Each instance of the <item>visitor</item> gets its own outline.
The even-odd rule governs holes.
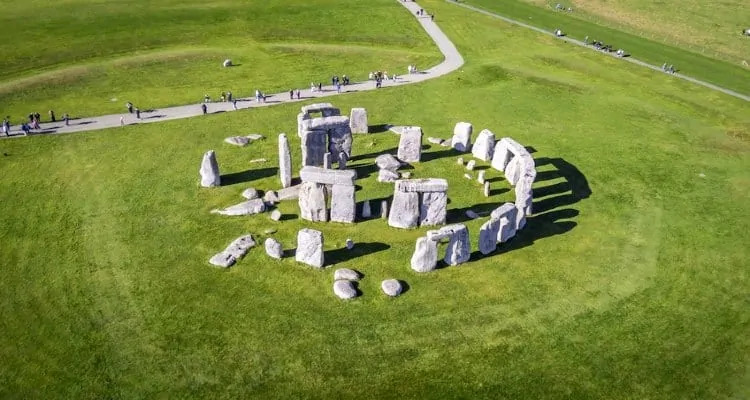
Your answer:
[[[132,114],[133,112],[133,104],[131,102],[127,102],[126,105],[126,109],[127,107],[128,112]]]
[[[120,126],[124,126],[125,125],[124,121],[124,117],[121,116],[120,119]]]
[[[138,119],[142,118],[140,116],[140,111],[138,107],[136,107],[135,110],[136,118]]]
[[[434,13],[430,15],[431,21],[434,21],[435,16]]]
[[[209,95],[207,93],[204,97],[204,103],[210,103],[211,101],[211,99]]]
[[[31,126],[31,128],[37,130],[41,129],[41,128],[39,124],[39,120],[35,115],[34,117]]]
[[[322,89],[322,84],[320,81],[318,84],[318,91],[320,92],[324,91]]]
[[[225,102],[226,101],[226,97],[225,92],[222,91],[220,94],[220,100],[221,102]]]
[[[297,99],[301,99],[301,90],[297,89],[296,92]]]
[[[373,72],[370,72],[368,76],[368,80],[372,80],[374,79],[374,75]]]
[[[67,112],[63,114],[63,119],[65,123],[66,126],[69,126],[69,122],[70,118]]]
[[[227,101],[229,102],[233,102],[233,96],[231,92],[227,92]]]
[[[208,104],[205,103],[201,104],[202,113],[205,115],[206,113],[207,115],[207,105]]]
[[[234,110],[237,110],[237,100],[235,99],[232,100],[232,105]]]
[[[294,93],[293,89],[290,89],[289,92],[289,96],[290,100],[293,100],[294,98]]]
[[[316,88],[313,82],[311,82],[310,85],[310,89],[311,93],[315,92],[316,90]]]
[[[56,122],[55,114],[53,110],[49,110],[50,121],[52,122]]]
[[[341,93],[341,84],[337,82],[335,86],[336,86],[337,93]]]
[[[30,131],[30,128],[28,124],[24,123],[23,123],[21,127],[22,131],[23,131],[25,136],[29,136],[28,135]]]

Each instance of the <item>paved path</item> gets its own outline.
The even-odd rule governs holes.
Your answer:
[[[134,114],[125,113],[70,120],[70,125],[66,126],[63,122],[41,124],[41,131],[31,131],[30,135],[45,134],[58,134],[111,128],[121,126],[120,118],[124,117],[126,125],[164,121],[198,116],[202,114],[201,103],[189,105],[142,111],[140,120],[136,119]],[[417,73],[402,75],[396,80],[383,80],[381,90],[390,87],[416,83],[442,76],[456,70],[464,64],[463,58],[454,45],[429,16],[419,17],[415,14],[421,8],[416,2],[400,2],[418,21],[435,43],[444,57],[444,61],[426,70],[421,70]],[[324,86],[322,92],[311,92],[309,87],[302,91],[300,99],[290,99],[289,92],[267,95],[266,102],[259,103],[253,98],[246,98],[238,99],[237,110],[270,106],[276,104],[295,102],[300,102],[312,99],[376,89],[374,81],[364,81],[342,86],[342,92],[338,93],[334,86]],[[227,102],[207,103],[209,114],[235,111],[231,103]],[[11,137],[23,137],[24,135],[19,126],[12,126]],[[403,72],[408,69],[404,65]]]
[[[508,18],[480,8],[452,0],[446,0],[447,2],[502,20],[509,23],[533,30],[540,33],[556,37],[555,33],[512,19]],[[746,95],[694,78],[675,72],[672,76],[709,88],[746,101],[750,101],[750,96]],[[662,73],[665,73],[660,66],[653,65],[636,59],[632,57],[625,57],[621,59]],[[587,45],[581,41],[567,37],[560,37],[559,39],[597,51],[593,46]],[[602,53],[615,57],[614,53]]]

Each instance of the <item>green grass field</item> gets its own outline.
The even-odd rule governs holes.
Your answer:
[[[462,0],[462,3],[470,4],[507,17],[533,25],[551,32],[558,28],[562,29],[568,36],[583,41],[587,35],[590,41],[597,40],[612,45],[615,49],[622,48],[635,58],[659,66],[666,63],[675,65],[681,73],[744,94],[750,94],[750,68],[742,65],[739,60],[728,61],[718,58],[719,54],[715,52],[707,52],[693,48],[680,47],[681,42],[666,40],[654,35],[630,30],[622,31],[612,24],[604,23],[597,19],[586,18],[575,12],[571,13],[555,12],[553,8],[545,5],[541,7],[518,0],[505,0],[501,2],[493,0]],[[730,42],[733,43],[738,40],[735,36]],[[748,38],[739,36],[739,41]],[[738,45],[732,48],[745,48]],[[671,20],[676,25],[677,21]],[[739,34],[739,29],[735,35]]]
[[[535,186],[535,215],[522,233],[490,257],[423,275],[411,272],[408,261],[421,230],[398,230],[377,219],[353,225],[308,223],[295,217],[274,223],[266,216],[220,217],[208,211],[240,201],[244,188],[276,189],[276,134],[290,132],[294,164],[300,161],[295,125],[299,105],[286,105],[117,129],[0,141],[0,255],[4,271],[0,284],[0,398],[253,398],[740,399],[750,397],[750,288],[749,261],[750,123],[748,103],[480,15],[440,0],[419,3],[438,16],[441,27],[463,54],[467,64],[455,73],[421,84],[330,98],[343,111],[359,105],[368,109],[371,124],[420,124],[427,136],[448,137],[457,121],[467,121],[533,148],[539,172]],[[270,260],[259,246],[228,272],[211,268],[206,260],[239,235],[250,232],[262,243],[270,226],[286,249],[293,248],[297,229],[311,226],[325,232],[327,259],[337,266],[318,272],[287,259]],[[513,197],[500,173],[487,170],[495,189],[491,198],[482,198],[480,184],[464,179],[454,153],[433,145],[412,172],[415,177],[446,177],[450,184],[449,220],[461,221],[464,209],[487,210]],[[390,196],[392,185],[377,183],[372,158],[397,146],[398,137],[388,131],[355,137],[353,166],[360,173],[358,201]],[[418,28],[396,3],[377,0],[368,3],[387,20],[355,26],[370,38]],[[355,268],[366,274],[360,285],[363,296],[347,303],[331,294],[333,268]],[[200,156],[215,148],[226,185],[215,189],[197,188]],[[405,279],[410,289],[400,298],[388,299],[378,291],[381,279]],[[240,149],[222,143],[225,136],[260,131],[267,138]],[[280,6],[264,18],[299,21],[301,28],[318,14],[301,13]],[[334,13],[346,2],[319,2],[320,14]],[[475,248],[480,220],[466,221]],[[293,61],[274,54],[277,67],[293,69]],[[342,250],[346,237],[359,244],[353,254]],[[298,212],[294,201],[279,206],[290,217]],[[326,25],[343,36],[354,26]],[[415,54],[434,55],[435,49],[418,46]],[[411,38],[417,44],[430,40],[421,33]],[[68,91],[86,90],[71,83]],[[268,163],[248,163],[263,156]]]

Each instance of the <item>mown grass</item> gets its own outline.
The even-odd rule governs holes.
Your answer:
[[[94,132],[3,141],[0,163],[0,257],[4,262],[0,308],[0,396],[30,398],[509,398],[643,399],[746,398],[750,393],[746,377],[750,340],[747,209],[750,123],[744,102],[529,32],[436,0],[425,3],[468,60],[462,71],[422,84],[332,98],[344,111],[356,105],[368,108],[372,124],[420,124],[428,136],[449,137],[454,123],[464,120],[532,147],[539,167],[535,205],[537,212],[521,235],[490,257],[420,276],[407,267],[418,231],[395,230],[378,219],[353,225],[313,224],[293,218],[276,223],[263,215],[245,218],[220,217],[208,211],[239,201],[243,188],[277,189],[275,134],[290,132],[295,164],[299,162],[295,104]],[[288,259],[273,261],[258,247],[228,272],[212,269],[205,261],[237,236],[250,231],[261,242],[269,226],[286,248],[293,248],[296,230],[307,225],[324,231],[329,260],[364,272],[361,299],[342,303],[331,294],[332,268],[317,272]],[[478,184],[463,178],[454,153],[433,145],[413,171],[415,177],[444,176],[450,181],[450,220],[460,220],[465,209],[486,209],[513,197],[498,173],[488,170],[495,192],[485,199]],[[353,166],[360,172],[358,200],[388,196],[392,186],[375,182],[373,155],[394,149],[399,139],[388,131],[355,138]],[[233,184],[215,189],[197,188],[199,161],[206,149],[216,149],[223,174],[233,176]],[[393,277],[406,280],[411,288],[401,298],[387,299],[379,291],[380,280]],[[260,130],[267,138],[242,149],[222,144],[224,136]],[[349,236],[360,246],[352,259],[341,249]],[[481,220],[468,221],[474,248]],[[279,206],[287,216],[298,212],[292,201]],[[263,165],[248,162],[261,156],[270,160]]]
[[[509,0],[500,2],[492,0],[470,0],[464,2],[537,27],[542,28],[551,32],[558,28],[562,29],[566,35],[583,41],[587,35],[590,41],[597,40],[625,50],[635,58],[655,65],[672,64],[683,74],[712,83],[719,86],[746,94],[750,94],[750,69],[741,65],[739,61],[731,63],[715,58],[713,54],[702,54],[674,44],[667,44],[657,38],[651,39],[596,23],[588,19],[577,17],[576,13],[555,12],[552,8],[538,6],[517,0]]]
[[[206,94],[218,99],[220,92],[232,91],[235,96],[253,96],[256,89],[269,93],[309,87],[310,82],[330,82],[331,76],[345,74],[354,80],[366,79],[369,71],[381,70],[404,73],[407,65],[429,66],[438,63],[442,57],[406,10],[387,0],[356,4],[340,0],[329,0],[313,3],[297,0],[283,2],[173,1],[96,2],[81,0],[58,2],[14,0],[3,6],[0,24],[6,28],[0,34],[0,52],[6,55],[0,65],[0,112],[18,123],[32,111],[46,116],[48,109],[74,116],[91,116],[123,112],[127,100],[144,109],[200,102]],[[222,62],[228,58],[240,66],[222,69]],[[368,15],[370,27],[359,23],[360,15]],[[34,15],[34,23],[27,23],[23,15]]]

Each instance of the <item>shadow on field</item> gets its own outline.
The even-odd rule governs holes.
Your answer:
[[[537,187],[533,188],[533,198],[538,200],[534,201],[532,208],[535,213],[543,213],[559,207],[566,206],[574,204],[583,199],[590,197],[592,193],[586,178],[575,166],[560,158],[539,158],[536,162],[537,167],[549,164],[553,165],[556,169],[552,171],[544,171],[537,174],[535,185],[545,181],[563,178],[566,182],[560,182],[549,186]]]
[[[325,265],[328,266],[334,264],[342,263],[353,259],[382,251],[389,249],[392,246],[381,242],[365,242],[361,243],[355,243],[354,247],[350,250],[345,248],[327,251],[325,253]]]
[[[251,169],[245,171],[221,175],[220,180],[222,186],[228,186],[240,183],[242,183],[273,176],[277,174],[278,168],[273,167],[271,168]]]
[[[388,124],[380,124],[376,125],[369,125],[368,128],[368,133],[371,134],[387,132],[392,125]]]

